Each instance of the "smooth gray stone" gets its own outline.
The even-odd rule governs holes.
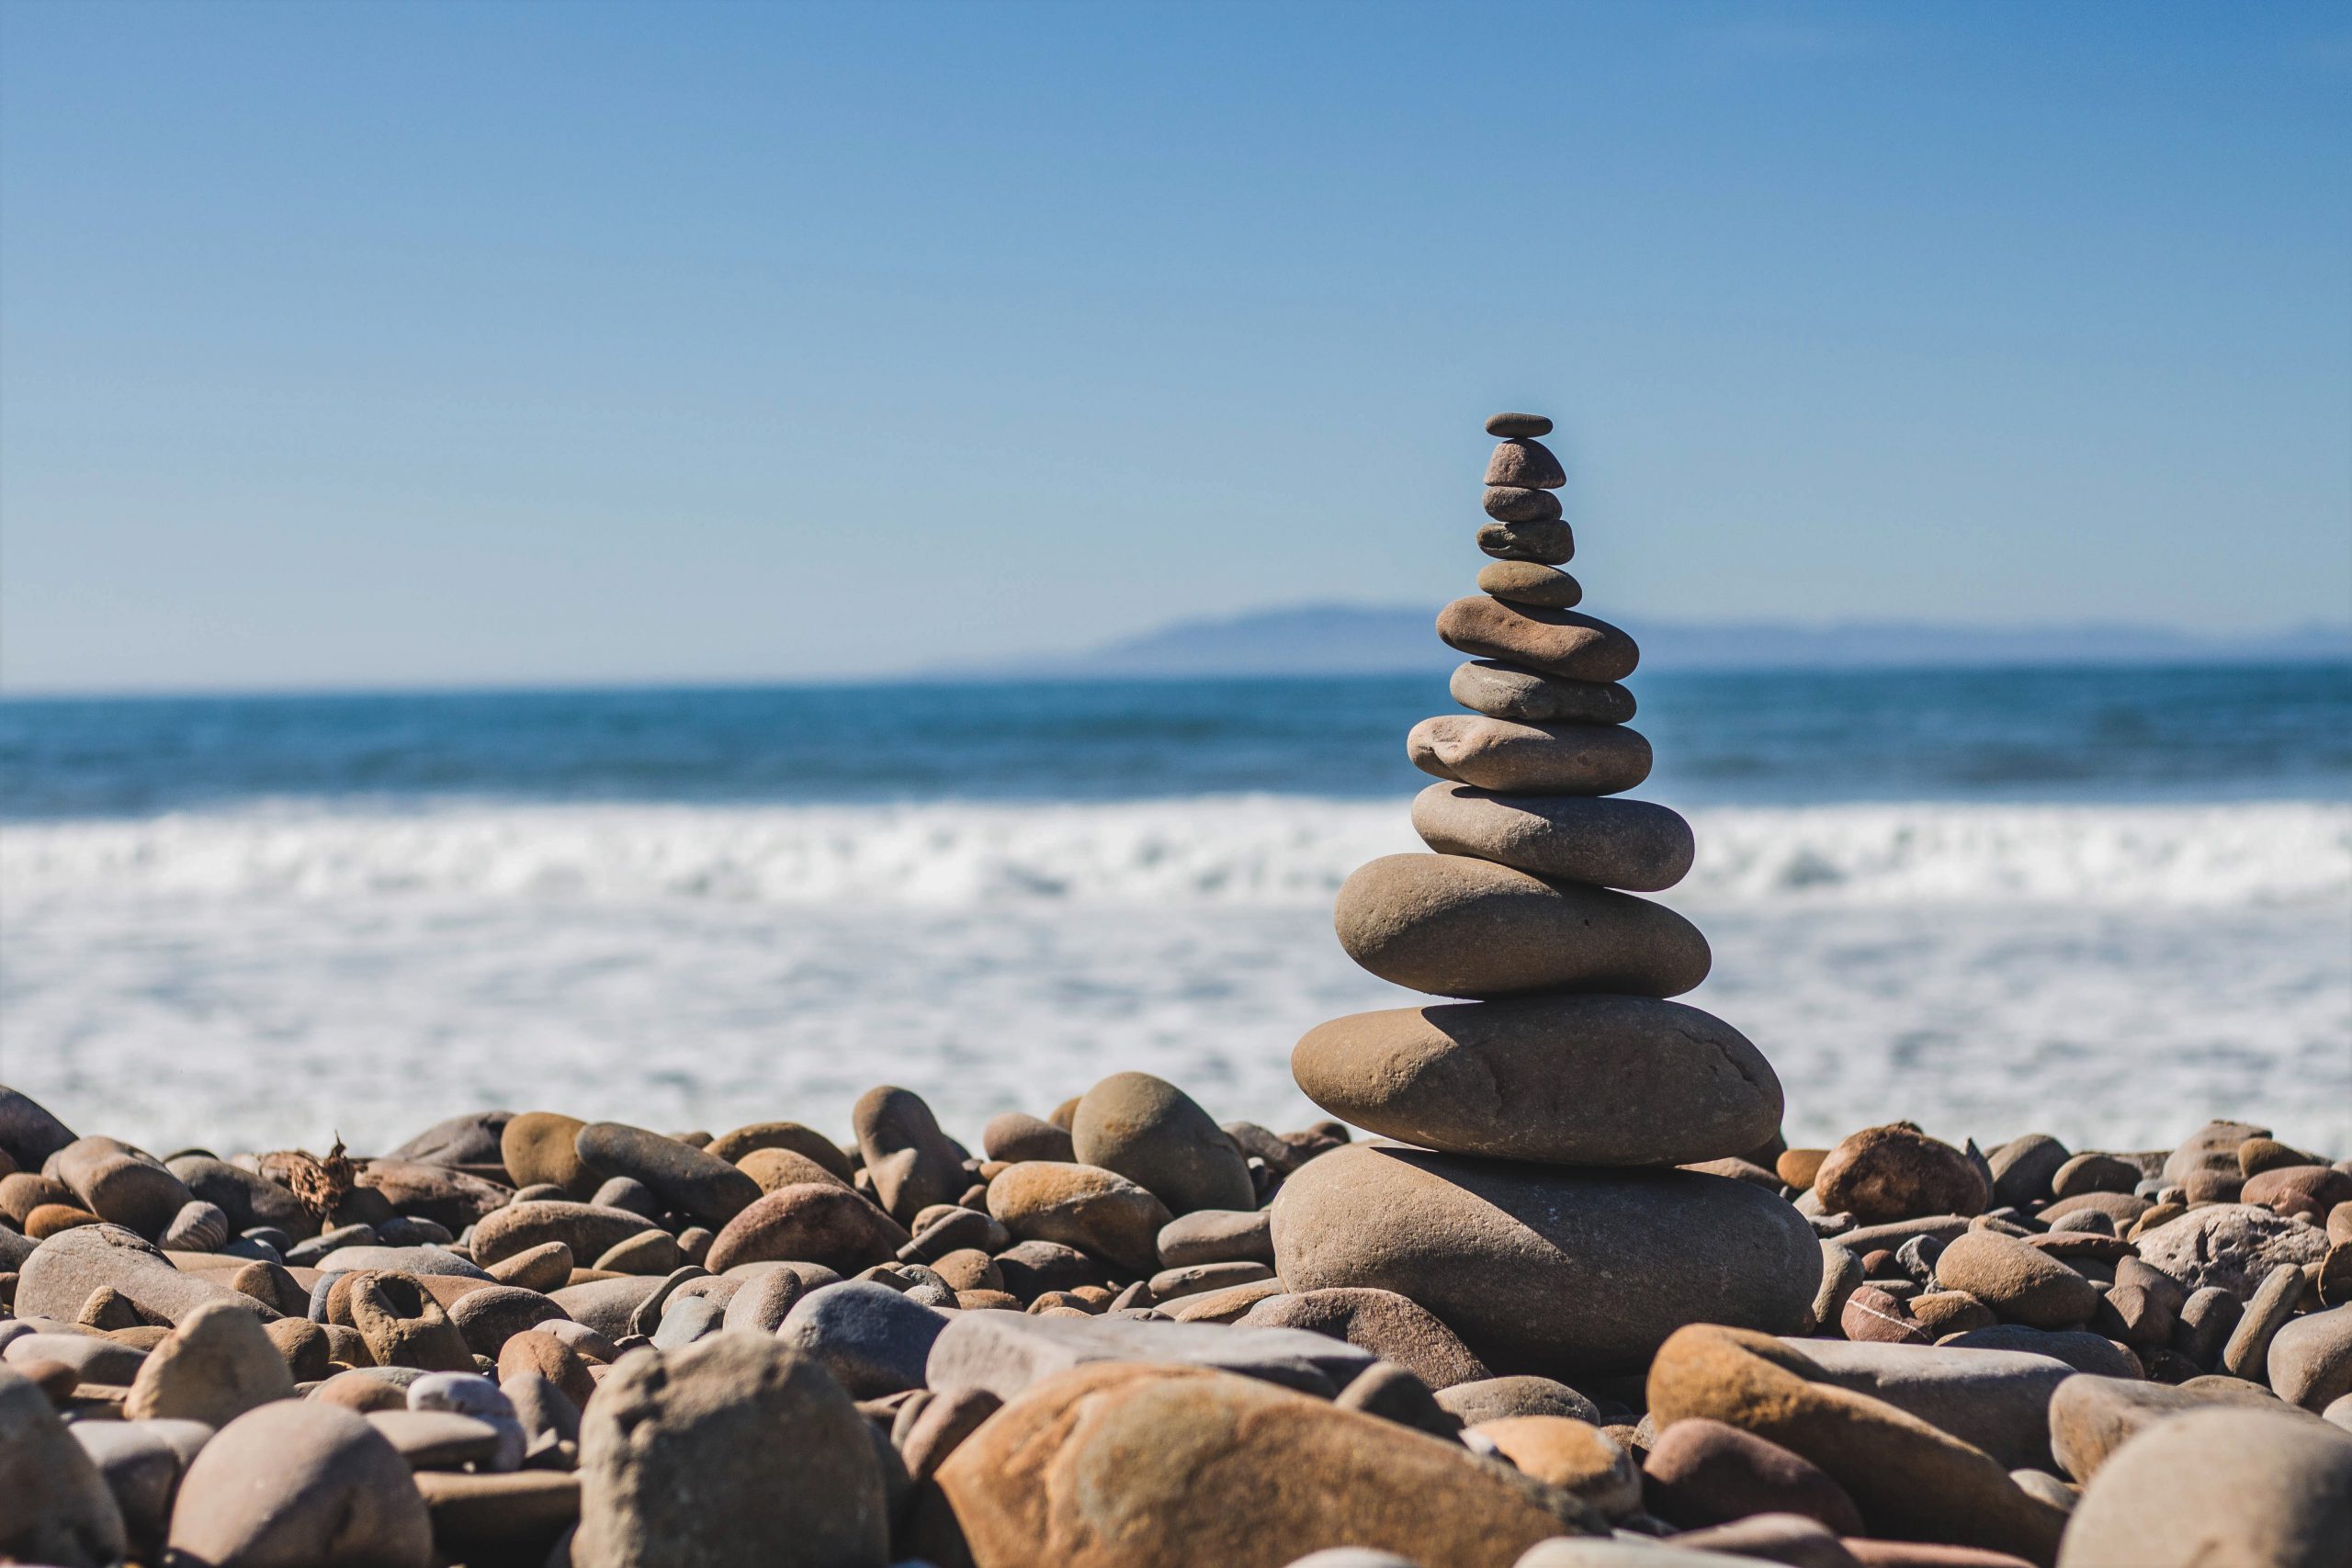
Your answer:
[[[1203,1366],[1231,1371],[1329,1397],[1371,1365],[1376,1358],[1346,1342],[1302,1330],[1118,1318],[1048,1318],[993,1310],[955,1314],[932,1345],[925,1370],[928,1387],[943,1397],[968,1390],[984,1390],[1008,1402],[1033,1382],[1077,1366],[1097,1362],[1155,1362]]]
[[[1522,1416],[1560,1416],[1599,1425],[1602,1415],[1596,1404],[1579,1392],[1554,1380],[1526,1373],[1464,1382],[1435,1392],[1436,1403],[1467,1427],[1487,1421]]]
[[[616,1341],[634,1332],[631,1322],[639,1306],[665,1284],[661,1277],[633,1276],[563,1287],[548,1294],[570,1318]]]
[[[442,1120],[384,1154],[383,1158],[432,1164],[496,1166],[503,1165],[502,1134],[515,1113],[505,1109],[462,1113]]]
[[[50,1156],[75,1141],[77,1135],[40,1104],[18,1091],[0,1084],[0,1152],[5,1152],[19,1170],[39,1172]]]
[[[66,1429],[96,1462],[120,1511],[133,1551],[153,1556],[160,1550],[181,1474],[215,1429],[202,1422],[177,1419],[109,1420],[74,1421]]]
[[[14,1230],[0,1226],[0,1272],[16,1272],[40,1244]]]
[[[293,1242],[317,1235],[320,1227],[291,1191],[250,1170],[206,1155],[181,1155],[164,1162],[198,1200],[215,1204],[228,1216],[232,1231],[243,1233],[264,1225],[286,1232],[288,1249]]]
[[[1156,1244],[1159,1260],[1164,1269],[1231,1262],[1272,1263],[1273,1255],[1269,1215],[1266,1211],[1203,1210],[1181,1215],[1159,1233]]]
[[[647,1130],[617,1122],[596,1122],[582,1127],[575,1136],[575,1151],[582,1164],[605,1178],[628,1177],[642,1184],[667,1207],[688,1213],[717,1229],[762,1195],[757,1182],[736,1167],[701,1149]]]
[[[1968,1230],[1972,1222],[1968,1216],[1951,1214],[1929,1216],[1858,1226],[1838,1233],[1835,1239],[1860,1257],[1878,1249],[1898,1250],[1907,1240],[1921,1236],[1947,1242]]]
[[[2135,1355],[2119,1344],[2089,1331],[2048,1331],[2009,1323],[1967,1332],[1939,1345],[1938,1348],[2018,1352],[2060,1361],[2074,1371],[2115,1377],[2138,1378],[2145,1373]]]
[[[515,1334],[564,1315],[563,1308],[544,1293],[514,1286],[491,1285],[468,1292],[443,1310],[458,1330],[471,1353],[494,1359],[506,1340]]]
[[[2233,1409],[2188,1413],[2156,1424],[2122,1446],[2101,1467],[2073,1513],[2060,1548],[2058,1568],[2341,1568],[2352,1539],[2352,1437],[2288,1413]]]
[[[2172,1386],[2141,1381],[2079,1373],[2065,1379],[2051,1401],[2049,1423],[2052,1453],[2063,1472],[2078,1482],[2087,1482],[2104,1461],[2136,1434],[2160,1420],[2199,1410],[2232,1407],[2281,1411],[2281,1402],[2256,1384],[2225,1378],[2194,1380],[2199,1386]]]
[[[412,1470],[458,1470],[472,1464],[492,1471],[512,1470],[519,1466],[524,1446],[522,1428],[513,1420],[501,1421],[450,1411],[409,1409],[370,1412],[365,1418],[392,1445]]]
[[[11,1339],[0,1355],[11,1365],[20,1368],[33,1360],[49,1360],[74,1368],[83,1382],[129,1386],[146,1359],[149,1352],[104,1337],[66,1332],[28,1334]]]
[[[926,1360],[948,1321],[947,1315],[884,1285],[868,1280],[849,1280],[811,1291],[796,1301],[776,1331],[776,1338],[822,1364],[854,1399],[876,1398],[924,1385]]]
[[[668,1302],[650,1341],[656,1349],[677,1349],[719,1330],[725,1325],[726,1305],[710,1296],[676,1294]]]
[[[490,1272],[459,1255],[436,1246],[399,1247],[364,1245],[342,1247],[331,1253],[316,1265],[322,1274],[366,1269],[413,1275],[463,1278],[488,1281],[495,1279]]]
[[[1989,1453],[2007,1469],[2050,1468],[2049,1406],[2056,1389],[2075,1374],[2075,1368],[2049,1357],[2011,1351],[1792,1337],[1785,1341],[1820,1369],[1821,1380],[1887,1402]]]
[[[429,1511],[399,1453],[367,1419],[334,1404],[308,1399],[275,1401],[248,1411],[220,1430],[187,1468],[168,1533],[169,1550],[178,1561],[229,1564],[333,1563],[346,1568],[424,1568],[434,1559]]]

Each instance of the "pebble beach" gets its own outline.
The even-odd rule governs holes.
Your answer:
[[[45,1564],[909,1568],[1719,1568],[1761,1561],[1813,1568],[2345,1568],[2352,1547],[2352,1145],[2310,1143],[2342,1110],[2192,1103],[2165,1079],[2166,1137],[2103,1146],[2041,1128],[2081,1124],[2044,1075],[1983,1100],[1939,1089],[1930,1133],[1896,1068],[1793,1109],[1772,1055],[1753,1040],[1698,918],[1663,897],[1694,873],[1707,820],[1635,797],[1658,760],[1637,723],[1635,639],[1587,610],[1545,417],[1492,417],[1476,589],[1438,614],[1458,711],[1411,726],[1410,848],[1364,858],[1332,897],[1338,944],[1374,983],[1296,1038],[1282,1095],[1097,1060],[1080,1092],[967,1121],[967,1089],[888,1085],[780,1101],[737,1085],[729,1125],[681,1128],[582,1074],[540,1098],[403,1122],[397,1070],[345,1120],[369,1141],[288,1147],[191,1127],[185,1146],[141,1147],[117,1112],[157,1121],[132,1084],[0,1093],[0,1560]],[[2301,1056],[2324,1090],[2335,1015],[2323,962]]]

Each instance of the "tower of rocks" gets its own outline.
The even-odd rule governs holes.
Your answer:
[[[1727,1022],[1668,998],[1697,987],[1712,961],[1704,937],[1679,914],[1636,895],[1671,887],[1691,865],[1692,830],[1672,809],[1617,796],[1645,780],[1652,760],[1625,686],[1639,653],[1626,632],[1576,611],[1583,591],[1564,570],[1575,546],[1555,491],[1566,481],[1540,415],[1505,412],[1486,423],[1500,442],[1487,470],[1478,594],[1453,601],[1436,620],[1442,640],[1471,657],[1453,676],[1450,694],[1470,712],[1426,718],[1408,737],[1412,761],[1438,779],[1415,800],[1412,823],[1432,852],[1387,856],[1358,869],[1337,898],[1337,933],[1351,957],[1380,977],[1453,1002],[1355,1015],[1317,1026],[1295,1049],[1294,1077],[1319,1106],[1395,1143],[1357,1145],[1304,1167],[1277,1201],[1273,1220],[1279,1272],[1291,1290],[1369,1285],[1406,1293],[1444,1318],[1496,1370],[1568,1377],[1637,1371],[1673,1327],[1702,1320],[1787,1333],[1803,1328],[1820,1269],[1817,1244],[1804,1220],[1775,1194],[1728,1178],[1674,1168],[1754,1151],[1775,1136],[1783,1103],[1779,1081],[1758,1051]]]

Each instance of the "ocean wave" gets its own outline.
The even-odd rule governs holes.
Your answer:
[[[1007,903],[1312,905],[1326,902],[1352,868],[1379,854],[1418,849],[1400,802],[1216,796],[1111,804],[831,807],[465,806],[406,812],[270,809],[9,826],[0,831],[0,899],[23,909],[112,898],[286,900],[445,896],[466,900],[704,901],[974,908]],[[2352,805],[2290,801],[2222,805],[2018,806],[1947,803],[1716,808],[1691,813],[1701,850],[1692,874],[1668,899],[1682,904],[2018,902],[2186,906],[2297,904],[2352,897]]]

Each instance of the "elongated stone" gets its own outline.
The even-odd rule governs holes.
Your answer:
[[[1623,685],[1608,682],[1566,681],[1502,662],[1480,660],[1458,665],[1449,682],[1449,694],[1462,705],[1494,717],[1537,723],[1557,721],[1610,724],[1629,722],[1635,715],[1637,704],[1632,693]]]
[[[1291,1070],[1301,1089],[1332,1115],[1382,1135],[1449,1153],[1587,1166],[1675,1166],[1733,1156],[1759,1146],[1778,1127],[1784,1105],[1781,1085],[1761,1054],[1732,1026],[1695,1008],[1642,998],[1601,995],[1550,997],[1389,1010],[1333,1020],[1309,1032],[1294,1050]]]
[[[1638,662],[1638,649],[1633,638],[1617,626],[1575,612],[1511,605],[1481,594],[1454,600],[1440,613],[1435,626],[1446,644],[1473,657],[1498,660],[1569,680],[1604,682],[1620,681],[1632,673]]]
[[[1536,488],[1498,486],[1487,488],[1482,500],[1482,506],[1487,516],[1498,521],[1515,523],[1551,521],[1562,517],[1562,505],[1555,492]]]
[[[1582,588],[1574,576],[1535,562],[1514,560],[1496,560],[1481,570],[1476,581],[1480,590],[1498,599],[1545,608],[1571,608],[1582,601]]]
[[[1420,771],[1447,780],[1505,792],[1597,796],[1616,794],[1638,785],[1647,777],[1653,758],[1647,739],[1625,726],[1577,724],[1532,725],[1473,715],[1442,715],[1422,720],[1408,734],[1408,755]]]
[[[1437,852],[1492,861],[1541,877],[1635,891],[1657,891],[1677,884],[1689,871],[1696,847],[1690,827],[1677,812],[1653,803],[1571,795],[1501,795],[1450,781],[1430,785],[1415,799],[1411,821],[1425,842]]]
[[[1435,1313],[1495,1371],[1532,1372],[1574,1384],[1578,1377],[1637,1370],[1674,1329],[1691,1322],[1728,1323],[1772,1333],[1796,1332],[1806,1320],[1821,1271],[1820,1247],[1804,1218],[1776,1196],[1739,1181],[1690,1172],[1563,1168],[1373,1145],[1351,1145],[1312,1161],[1283,1183],[1271,1212],[1278,1275],[1292,1292],[1352,1285],[1395,1291]]]
[[[1659,905],[1602,889],[1543,880],[1493,863],[1462,856],[1406,854],[1382,857],[1358,869],[1342,886],[1335,908],[1335,928],[1344,949],[1364,968],[1398,985],[1434,995],[1483,998],[1558,990],[1668,997],[1693,988],[1704,978],[1712,960],[1705,940],[1688,920]]]
[[[1518,523],[1493,521],[1479,528],[1476,540],[1482,552],[1498,560],[1526,562],[1556,567],[1574,558],[1575,542],[1571,525],[1556,517]]]
[[[1487,434],[1500,437],[1538,437],[1551,434],[1554,427],[1552,420],[1546,416],[1521,412],[1505,412],[1489,416],[1483,425]]]

